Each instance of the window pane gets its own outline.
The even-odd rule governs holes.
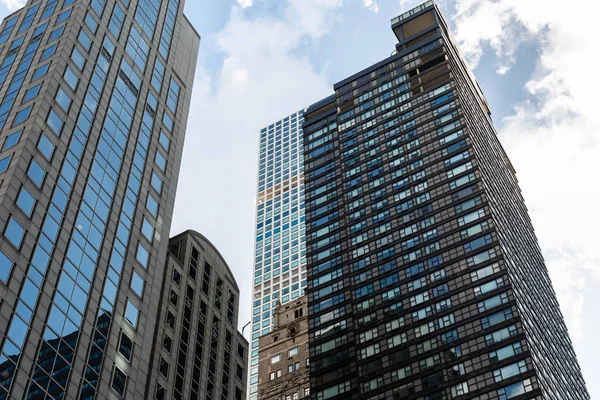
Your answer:
[[[42,186],[45,175],[45,170],[38,164],[36,160],[32,160],[28,172],[29,179],[30,178],[40,189]]]
[[[151,242],[152,242],[153,238],[154,229],[151,223],[145,218],[144,218],[141,231],[144,236]]]
[[[23,99],[23,103],[24,103],[34,98],[38,95],[41,85],[42,84],[37,84],[39,85],[34,86],[26,91],[26,92]]]
[[[129,361],[131,360],[131,356],[133,348],[133,343],[131,339],[126,335],[123,333],[121,333],[121,338],[119,346],[119,353],[121,354]]]
[[[144,268],[147,268],[149,259],[149,252],[140,244],[139,243],[137,251],[136,258]]]
[[[10,155],[2,159],[0,159],[0,173],[1,173],[5,172],[10,164],[11,158],[12,160],[12,155]]]
[[[54,145],[50,140],[45,134],[42,134],[42,135],[38,144],[38,149],[44,156],[44,157],[50,161],[52,157],[54,150]]]
[[[15,132],[7,137],[5,141],[3,146],[2,151],[6,150],[18,143],[19,140],[22,132],[22,129],[16,132]]]
[[[15,247],[20,248],[24,235],[25,231],[23,227],[12,217],[11,217],[6,227],[4,234],[5,236]]]
[[[57,114],[52,110],[51,110],[48,116],[47,120],[47,124],[56,135],[59,136],[61,132],[63,126],[63,122]]]
[[[128,301],[126,306],[125,315],[126,320],[135,328],[137,327],[139,312],[139,310],[129,301]]]
[[[151,183],[155,190],[159,193],[161,193],[162,189],[162,181],[157,174],[153,172],[151,180]]]
[[[31,80],[34,81],[38,79],[46,74],[49,68],[49,63],[48,63],[46,64],[45,64],[36,69]]]
[[[10,274],[13,264],[12,260],[11,260],[6,256],[4,252],[0,251],[0,280],[6,283],[8,282],[8,278]]]
[[[137,295],[141,297],[143,293],[144,283],[143,279],[134,271],[130,287]]]
[[[13,125],[14,126],[23,122],[29,117],[31,110],[31,106],[17,112]]]
[[[35,204],[35,198],[23,187],[22,187],[18,196],[16,203],[23,212],[29,217],[31,217]]]
[[[56,95],[55,99],[62,109],[66,112],[68,112],[71,103],[71,99],[70,98],[62,88],[59,88],[59,89]]]
[[[125,392],[125,388],[127,379],[127,377],[119,368],[115,367],[112,383],[111,387],[121,396],[123,396]]]
[[[70,67],[67,67],[67,70],[66,68],[63,78],[74,91],[76,88],[78,83],[78,79],[76,75]]]

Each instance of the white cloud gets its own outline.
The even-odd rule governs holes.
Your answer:
[[[376,1],[372,0],[362,0],[364,7],[376,13],[378,12],[380,8],[378,3]]]
[[[253,5],[253,1],[251,0],[237,0],[238,4],[243,8],[245,8],[249,7]]]
[[[541,53],[532,55],[537,61],[535,72],[525,86],[533,100],[515,106],[515,114],[505,119],[500,130],[500,137],[515,167],[564,314],[576,346],[584,341],[595,340],[592,322],[583,315],[594,315],[596,304],[600,299],[600,249],[598,242],[600,183],[597,176],[600,169],[600,121],[597,108],[600,80],[594,78],[596,70],[591,50],[596,48],[596,13],[592,11],[595,6],[585,0],[573,0],[567,5],[561,2],[540,0],[500,0],[493,2],[482,0],[459,0],[456,5],[456,36],[462,49],[471,65],[477,65],[482,55],[483,45],[491,45],[499,58],[497,73],[505,73],[515,64],[515,50],[526,40],[535,40],[539,45]],[[591,378],[595,362],[592,355],[583,352],[578,355],[585,375]]]
[[[15,10],[24,7],[26,3],[26,0],[0,0],[0,4],[4,6],[9,10]]]
[[[250,18],[238,7],[232,8],[229,21],[215,37],[204,37],[200,51],[215,51],[224,57],[217,74],[210,74],[201,67],[196,74],[173,224],[173,233],[192,228],[201,232],[214,242],[228,261],[242,290],[240,323],[244,324],[249,320],[253,263],[254,225],[259,130],[270,123],[305,107],[333,92],[332,84],[324,71],[315,71],[302,48],[308,42],[314,42],[326,35],[337,10],[342,4],[342,0],[285,0],[281,16],[261,15]]]

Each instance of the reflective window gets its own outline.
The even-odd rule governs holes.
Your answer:
[[[131,339],[124,333],[122,331],[119,346],[119,352],[126,360],[130,361],[133,349],[133,343]]]
[[[50,57],[55,53],[57,46],[57,44],[55,44],[45,49],[42,53],[41,58],[40,56],[40,61],[42,61]]]
[[[62,88],[59,88],[59,89],[55,97],[56,102],[57,102],[62,109],[66,112],[68,112],[71,103],[71,99]]]
[[[42,187],[43,182],[45,175],[45,171],[39,164],[36,160],[32,160],[27,173],[30,179],[40,188]]]
[[[23,99],[23,103],[24,103],[31,100],[37,96],[39,92],[41,85],[42,84],[39,84],[32,87],[25,92]]]
[[[32,81],[34,81],[38,79],[46,74],[49,68],[50,63],[46,63],[35,70],[34,75],[33,73]]]
[[[31,26],[32,23],[36,13],[40,5],[41,4],[37,4],[28,9],[28,10],[24,18],[18,31],[18,33],[20,33],[24,31]]]
[[[165,67],[157,57],[155,61],[151,83],[153,88],[160,94],[161,90],[165,69]]]
[[[31,217],[36,201],[32,194],[23,187],[22,187],[17,198],[16,203],[23,212],[29,217]]]
[[[142,278],[134,271],[131,282],[130,286],[133,291],[139,296],[142,297],[144,286],[144,282]]]
[[[152,174],[151,183],[154,189],[159,193],[163,192],[162,191],[162,185],[163,183],[159,176],[154,172]]]
[[[92,41],[85,31],[82,28],[78,36],[78,40],[85,50],[89,52],[90,49],[92,44]]]
[[[68,10],[60,14],[55,24],[57,25],[63,22],[70,17],[71,9]]]
[[[63,78],[68,84],[71,89],[75,90],[77,86],[78,82],[78,78],[77,76],[70,67],[67,67],[64,74]]]
[[[180,88],[179,86],[174,79],[171,79],[167,101],[167,105],[172,112],[175,113],[177,106],[178,97],[179,97]]]
[[[117,367],[115,367],[111,386],[113,390],[114,390],[122,397],[125,393],[125,389],[127,380],[127,376]]]
[[[166,134],[162,131],[161,132],[159,141],[162,147],[167,151],[169,151],[170,143],[169,139]]]
[[[64,31],[65,27],[65,25],[63,25],[52,32],[49,37],[48,42],[49,43],[55,40],[61,36]]]
[[[163,118],[163,123],[170,133],[171,132],[173,131],[173,121],[169,115],[165,112],[164,111]]]
[[[45,134],[42,134],[38,143],[37,147],[41,154],[49,161],[51,161],[55,147],[53,143],[50,140]]]
[[[6,256],[4,252],[0,251],[0,281],[7,283],[13,264],[12,260],[11,260]]]
[[[166,168],[166,158],[157,150],[155,158],[155,162],[158,167],[159,167],[161,171],[165,172]]]
[[[74,48],[72,54],[71,53],[71,58],[75,65],[82,71],[85,64],[85,58],[77,48]]]
[[[126,307],[125,313],[125,317],[128,322],[135,328],[137,328],[138,319],[139,315],[139,311],[136,306],[135,306],[128,300]]]
[[[116,4],[111,17],[109,24],[109,30],[113,35],[117,40],[120,36],[121,31],[124,19],[125,19],[125,13],[118,4]]]
[[[158,213],[158,202],[155,200],[151,194],[148,194],[146,205],[147,208],[154,217],[156,217]]]
[[[138,250],[137,248],[136,258],[144,268],[147,268],[149,259],[149,253],[147,249],[142,245],[138,243]]]
[[[5,172],[8,168],[10,164],[11,158],[12,160],[12,155],[10,155],[1,159],[0,160],[0,173],[1,173]]]
[[[4,235],[15,247],[20,248],[25,232],[24,228],[13,218],[15,217],[10,217],[5,229]]]
[[[93,16],[89,13],[88,13],[85,18],[85,23],[92,33],[95,34],[98,26],[98,24]]]
[[[54,110],[51,110],[46,121],[52,132],[56,134],[58,136],[60,136],[62,130],[63,124],[63,122],[60,117],[56,114]]]
[[[18,143],[19,142],[22,131],[22,129],[13,133],[6,137],[5,141],[2,148],[2,151],[6,150],[12,147]]]
[[[30,114],[32,106],[30,106],[26,108],[17,112],[15,119],[13,123],[13,126],[17,125],[27,120]]]
[[[126,50],[129,55],[133,60],[135,65],[143,72],[145,69],[147,61],[150,48],[149,46],[136,28],[132,26],[128,40],[126,46]]]
[[[153,239],[153,237],[154,229],[151,223],[145,218],[144,218],[141,231],[145,238],[146,237],[151,243]]]

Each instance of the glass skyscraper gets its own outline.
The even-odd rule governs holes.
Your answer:
[[[158,300],[168,248],[169,232],[200,37],[183,15],[184,0],[28,0],[26,6],[7,17],[0,27],[0,252],[0,399],[94,399],[98,393],[102,398],[144,398],[158,311]]]
[[[398,43],[392,56],[334,85],[335,94],[309,107],[304,113],[305,187],[311,393],[313,399],[499,400],[516,399],[588,400],[589,397],[513,168],[496,135],[485,98],[461,56],[436,5],[430,1],[391,21]]]
[[[303,295],[306,284],[304,195],[303,137],[302,133],[303,111],[299,111],[262,129],[260,135],[255,254],[254,271],[254,293],[252,313],[252,331],[249,399],[257,400],[259,349],[259,337],[270,332],[273,326],[275,306],[278,302],[286,303]]]

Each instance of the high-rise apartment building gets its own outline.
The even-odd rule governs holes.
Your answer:
[[[307,298],[304,296],[284,305],[280,304],[276,307],[273,331],[260,337],[259,386],[258,396],[259,400],[296,400],[304,398],[309,398],[310,394],[308,334],[308,319]]]
[[[260,139],[257,205],[253,300],[250,381],[250,400],[257,400],[259,363],[259,337],[270,332],[273,326],[275,308],[278,301],[284,304],[303,296],[306,283],[304,232],[304,190],[303,137],[302,133],[303,111],[299,111],[261,130]]]
[[[42,399],[145,398],[154,335],[158,319],[158,301],[168,247],[168,238],[200,37],[183,15],[184,0],[28,0],[26,6],[7,17],[0,27],[0,228],[0,399]]]
[[[187,231],[172,238],[169,243],[169,251],[161,293],[156,298],[160,298],[158,318],[159,323],[155,335],[149,388],[144,399],[195,399],[246,400],[248,353],[248,343],[237,329],[238,320],[239,288],[233,275],[226,262],[217,249],[202,235],[194,231]]]
[[[391,21],[399,42],[393,55],[335,85],[335,94],[308,108],[304,114],[305,178],[311,396],[315,399],[473,399],[477,400],[536,399],[590,399],[588,394],[513,169],[497,137],[484,96],[459,53],[437,6],[430,1]]]

